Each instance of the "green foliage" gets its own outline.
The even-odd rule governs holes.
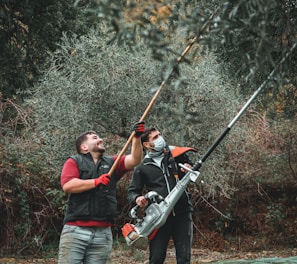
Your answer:
[[[128,5],[123,5],[120,0],[97,2],[97,6],[93,6],[93,12],[97,13],[100,18],[104,18],[109,29],[116,33],[111,38],[119,43],[124,43],[132,49],[139,49],[143,47],[151,50],[154,58],[160,60],[166,60],[168,51],[175,52],[169,47],[177,41],[176,35],[182,30],[186,32],[185,39],[195,36],[198,43],[205,48],[215,51],[224,64],[229,73],[229,78],[238,83],[236,90],[244,94],[248,94],[263,82],[296,41],[296,4],[295,0],[270,1],[268,6],[266,1],[246,1],[242,0],[232,1],[178,1],[126,1]],[[296,61],[297,51],[295,50],[269,81],[268,86],[273,92],[275,100],[277,94],[288,93],[290,99],[294,98],[293,102],[296,102],[296,94],[283,86],[287,83],[291,83],[296,91]],[[271,98],[267,93],[263,93],[265,106],[269,106]],[[289,117],[295,116],[296,108],[290,108]],[[207,30],[201,30],[206,22],[208,23]],[[163,12],[165,6],[169,12]],[[209,17],[214,14],[214,18],[210,20]]]
[[[5,238],[0,242],[9,250],[20,253],[38,251],[46,244],[58,239],[66,199],[59,185],[59,174],[64,160],[74,152],[74,141],[81,132],[92,128],[105,138],[108,153],[113,154],[121,149],[129,135],[132,124],[139,120],[162,81],[167,78],[173,68],[173,74],[157,99],[146,120],[148,126],[155,126],[162,131],[170,144],[198,147],[199,153],[192,156],[193,162],[197,161],[220,134],[246,100],[237,96],[235,92],[253,88],[265,78],[270,70],[274,68],[277,60],[285,54],[294,41],[296,16],[290,1],[286,1],[287,7],[274,1],[269,5],[261,1],[230,1],[226,3],[204,31],[199,31],[221,1],[140,1],[141,5],[129,0],[126,6],[123,1],[75,1],[76,7],[71,1],[31,2],[7,1],[0,15],[3,26],[0,34],[3,55],[0,60],[3,70],[0,76],[1,90],[5,91],[5,97],[14,94],[16,89],[26,90],[26,104],[19,106],[11,99],[0,100],[0,160],[1,202],[0,235]],[[296,180],[296,109],[296,51],[275,76],[277,83],[291,82],[285,86],[277,86],[281,92],[275,109],[290,115],[291,121],[282,118],[274,122],[261,112],[249,110],[244,120],[238,124],[218,147],[200,171],[205,183],[192,186],[195,205],[198,206],[200,194],[215,199],[222,197],[232,198],[233,192],[254,184]],[[186,63],[176,64],[176,60],[187,44],[189,36],[199,36],[186,59]],[[89,24],[83,19],[93,19],[95,15],[107,22],[84,36]],[[121,191],[121,218],[128,213],[124,185]],[[159,12],[163,6],[170,8],[163,18]],[[77,8],[90,11],[85,18]],[[265,101],[258,101],[262,107],[266,110]],[[273,220],[282,216],[276,211]],[[31,87],[37,76],[42,77]],[[274,94],[269,93],[269,103]]]
[[[57,239],[63,213],[62,211],[63,201],[60,188],[55,193],[54,189],[58,183],[58,179],[55,173],[55,168],[51,166],[51,162],[47,157],[48,148],[38,140],[31,131],[31,119],[29,118],[30,112],[21,107],[11,100],[7,100],[1,103],[1,117],[7,111],[11,111],[15,112],[15,118],[8,121],[1,119],[0,131],[3,136],[0,137],[0,206],[1,216],[0,221],[1,249],[0,254],[32,254],[41,250],[43,245]],[[22,126],[22,131],[15,128]]]
[[[91,34],[87,37],[75,38],[70,39],[65,36],[60,48],[53,55],[50,69],[32,91],[32,99],[27,101],[29,109],[34,109],[36,124],[35,132],[38,138],[42,138],[45,144],[52,147],[48,157],[59,167],[64,160],[74,151],[74,143],[76,136],[88,129],[96,130],[99,134],[105,136],[111,133],[127,139],[130,134],[130,129],[133,123],[139,120],[155,93],[158,86],[172,68],[173,55],[169,56],[167,61],[162,64],[153,60],[150,53],[146,51],[131,53],[126,46],[108,45],[101,34],[98,38],[95,34]],[[151,125],[160,129],[165,135],[169,143],[179,145],[185,145],[197,147],[203,153],[215,139],[223,127],[226,119],[231,117],[237,104],[228,83],[224,78],[223,72],[211,53],[206,56],[200,56],[198,60],[193,63],[181,64],[178,71],[179,75],[174,74],[157,99],[147,118],[147,126]],[[121,141],[113,142],[107,140],[107,151],[112,154],[120,149],[124,145]],[[224,161],[223,147],[214,161],[219,165]],[[220,172],[216,177],[223,181],[222,177]],[[113,149],[108,148],[112,142]],[[197,155],[193,161],[198,161]],[[220,184],[227,188],[227,184]]]
[[[253,90],[265,80],[270,72],[274,70],[278,62],[281,60],[296,41],[296,25],[297,9],[296,2],[291,0],[275,1],[270,1],[268,6],[267,1],[238,1],[227,1],[224,10],[220,15],[221,19],[219,30],[223,38],[222,45],[218,45],[218,52],[229,68],[230,78],[236,77],[240,85],[240,91],[246,94]],[[276,95],[286,93],[290,94],[290,99],[295,98],[296,102],[296,94],[283,85],[288,82],[296,88],[296,73],[297,67],[296,60],[297,53],[296,49],[290,55],[280,68],[269,81],[268,87],[274,95],[273,100],[277,100]],[[271,96],[264,92],[262,97],[266,98],[266,107],[271,101]],[[296,114],[296,107],[293,114]],[[292,113],[286,116],[292,116]]]
[[[11,97],[15,95],[18,91],[24,91],[34,83],[40,75],[42,69],[46,68],[49,52],[55,50],[63,32],[82,34],[87,32],[90,25],[88,21],[90,17],[83,17],[83,8],[74,8],[72,0],[66,0],[30,1],[7,0],[9,1],[2,1],[0,5],[0,20],[1,24],[0,33],[0,65],[1,69],[0,78],[0,90],[4,98]]]
[[[48,162],[44,158],[43,152],[32,141],[26,142],[19,139],[22,144],[22,148],[17,144],[6,142],[2,146],[3,150],[7,155],[0,163],[0,171],[1,187],[0,191],[1,201],[1,226],[0,231],[2,239],[1,244],[6,246],[1,248],[5,248],[6,252],[12,252],[16,254],[31,254],[40,250],[44,243],[50,243],[52,239],[56,239],[59,234],[58,228],[62,218],[62,202],[61,191],[54,192],[54,191],[49,192],[46,190],[55,188],[58,181],[53,175],[53,171]],[[57,194],[59,194],[60,200],[58,198]]]
[[[295,132],[293,135],[291,131],[296,131],[296,119],[292,122],[282,118],[274,121],[268,119],[266,114],[255,112],[251,109],[234,130],[228,141],[226,148],[227,154],[226,158],[233,175],[233,181],[238,183],[239,188],[243,184],[248,185],[255,181],[260,184],[288,182],[294,181],[296,177],[297,142]]]
[[[276,227],[281,224],[281,222],[284,218],[285,216],[283,212],[282,204],[274,204],[267,206],[267,208],[268,212],[266,216],[266,221],[273,226]]]
[[[37,123],[36,130],[47,144],[53,146],[53,158],[60,161],[65,159],[74,149],[74,142],[78,134],[89,129],[94,129],[104,137],[109,131],[124,137],[129,137],[131,125],[140,118],[140,114],[144,109],[150,95],[148,87],[158,75],[158,67],[156,63],[153,68],[149,68],[149,63],[144,55],[134,56],[125,48],[106,44],[104,37],[91,35],[87,37],[69,39],[64,35],[64,41],[60,49],[55,52],[52,58],[50,70],[46,73],[44,77],[34,89],[34,97],[27,102],[34,110]]]
[[[153,58],[157,60],[166,60],[166,55],[170,49],[170,45],[176,42],[175,37],[181,29],[187,32],[186,38],[201,35],[199,42],[208,43],[210,39],[205,40],[206,33],[201,31],[202,27],[209,18],[209,17],[219,5],[219,1],[178,1],[174,0],[154,1],[146,1],[142,0],[138,1],[129,1],[114,0],[112,1],[98,1],[93,7],[92,11],[105,20],[110,31],[115,32],[115,35],[110,36],[111,41],[115,41],[127,45],[132,49],[137,50],[143,47],[152,51]],[[216,24],[215,20],[209,24]],[[171,52],[175,52],[173,49]]]

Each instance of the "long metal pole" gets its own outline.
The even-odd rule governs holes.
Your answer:
[[[223,132],[215,141],[209,148],[206,152],[198,162],[194,164],[192,170],[199,170],[199,169],[208,157],[214,150],[223,139],[226,136],[233,126],[250,105],[255,99],[261,91],[271,79],[275,72],[280,66],[289,56],[295,48],[297,46],[297,42],[296,42],[280,61],[277,65],[271,72],[266,79],[259,87],[238,113],[231,121]]]
[[[192,47],[196,41],[199,36],[206,30],[209,23],[214,17],[219,9],[217,9],[202,26],[199,31],[198,35],[193,38],[190,40],[188,45],[185,49],[180,55],[176,61],[174,66],[172,67],[170,72],[167,76],[161,83],[143,114],[141,118],[140,117],[140,122],[145,120],[149,112],[155,103],[156,100],[162,89],[171,77],[172,76],[177,65],[181,62]],[[121,157],[123,156],[132,140],[135,135],[135,132],[133,131],[130,136],[126,143],[119,154],[118,153],[117,159],[116,159],[108,173],[110,175],[113,173],[118,164]]]

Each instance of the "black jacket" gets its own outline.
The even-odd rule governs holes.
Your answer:
[[[187,163],[192,164],[187,154],[185,153],[179,156],[174,158],[174,163],[167,160],[172,158],[171,153],[167,152],[164,156],[161,167],[150,157],[146,156],[141,163],[135,169],[130,186],[128,188],[128,199],[131,204],[134,205],[137,197],[143,195],[147,191],[155,191],[164,198],[167,196],[170,191],[174,188],[176,184],[176,180],[173,173],[178,172],[178,176],[180,180],[185,174],[181,170],[177,163]],[[187,190],[186,190],[176,204],[174,208],[174,213],[179,214],[192,211],[193,210],[190,195]]]
[[[67,208],[64,220],[64,223],[80,220],[93,220],[114,223],[114,219],[117,211],[116,190],[116,178],[115,174],[112,174],[111,179],[108,185],[99,187],[80,193],[72,193],[68,195]],[[80,173],[80,179],[94,179],[103,174],[108,172],[114,162],[113,157],[101,157],[97,164],[94,164],[93,160],[90,154],[88,153],[79,155],[71,156],[77,163]]]

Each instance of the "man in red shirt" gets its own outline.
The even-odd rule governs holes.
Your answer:
[[[102,139],[93,131],[89,131],[82,134],[76,139],[76,147],[78,154],[72,156],[64,163],[60,179],[62,188],[68,195],[67,208],[64,220],[64,224],[60,239],[58,262],[60,264],[89,264],[93,263],[100,264],[106,263],[109,257],[112,247],[112,237],[111,226],[113,226],[115,217],[117,211],[116,190],[116,183],[125,173],[131,170],[142,161],[142,147],[140,139],[140,135],[145,131],[144,122],[138,122],[134,126],[135,135],[132,140],[131,154],[121,156],[114,172],[110,175],[108,174],[117,156],[104,156],[105,148]]]

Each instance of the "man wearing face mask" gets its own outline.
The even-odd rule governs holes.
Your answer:
[[[154,191],[165,198],[175,186],[177,181],[182,178],[185,174],[184,170],[179,167],[178,162],[188,166],[192,165],[186,152],[191,151],[197,151],[196,149],[173,146],[168,146],[158,130],[154,128],[148,128],[141,136],[141,141],[146,154],[141,163],[135,168],[131,183],[128,189],[128,200],[133,206],[136,204],[141,207],[147,206],[148,202],[144,195],[145,192]],[[149,249],[150,254],[149,259],[149,264],[161,264],[165,261],[167,249],[170,238],[173,240],[176,253],[176,260],[178,264],[188,264],[191,260],[191,251],[193,231],[192,214],[193,210],[190,195],[186,190],[176,204],[172,212],[169,216],[166,222],[158,231],[152,240],[150,240]]]

